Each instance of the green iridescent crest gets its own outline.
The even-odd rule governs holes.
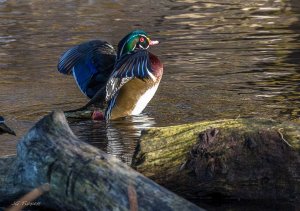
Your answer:
[[[149,44],[149,40],[147,33],[142,30],[136,30],[134,31],[133,31],[127,35],[119,42],[118,47],[118,52],[117,56],[119,59],[123,55],[130,53],[130,52],[135,50],[137,46],[143,48],[148,48]]]

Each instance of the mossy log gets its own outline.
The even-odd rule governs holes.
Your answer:
[[[64,114],[66,118],[71,119],[73,119],[88,120],[92,119],[93,110],[89,109],[86,109],[82,110],[65,111]]]
[[[233,199],[258,200],[279,200],[300,201],[300,123],[279,123],[271,120],[237,119],[235,120],[226,120],[212,121],[161,128],[154,128],[148,129],[143,132],[132,163],[133,168],[167,188],[193,201],[199,201],[199,199],[215,196]]]
[[[62,112],[54,112],[37,123],[18,143],[16,156],[11,156],[0,159],[0,202],[8,201],[12,202],[31,190],[44,184],[48,184],[50,190],[42,195],[40,200],[44,206],[61,210],[200,210],[202,209],[162,187],[132,169],[117,159],[88,144],[81,141],[74,135],[68,125]]]

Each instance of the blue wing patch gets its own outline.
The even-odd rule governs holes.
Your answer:
[[[72,74],[78,86],[83,93],[91,99],[99,89],[106,86],[106,84],[113,70],[114,65],[116,57],[116,53],[113,47],[108,43],[104,41],[94,40],[75,46],[67,51],[62,55],[60,59],[57,67],[59,72],[66,74]]]

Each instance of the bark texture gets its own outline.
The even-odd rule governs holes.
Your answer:
[[[136,170],[167,188],[193,201],[198,201],[202,198],[217,196],[234,199],[259,200],[286,200],[300,202],[300,127],[298,122],[280,123],[271,120],[249,119],[238,119],[236,120],[223,120],[203,122],[162,128],[154,128],[144,131],[134,157],[132,165]]]
[[[48,183],[51,190],[44,194],[41,199],[44,206],[55,208],[59,210],[201,210],[200,208],[160,186],[129,167],[125,164],[113,157],[92,146],[77,139],[70,129],[62,112],[54,112],[37,123],[17,145],[17,157],[7,157],[0,159],[0,201],[12,201],[35,188]]]

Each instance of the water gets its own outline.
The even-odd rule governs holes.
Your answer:
[[[120,158],[125,162],[129,162],[141,129],[153,126],[164,126],[203,120],[243,117],[262,117],[283,120],[296,119],[300,117],[300,64],[300,20],[300,4],[295,0],[232,0],[216,1],[172,0],[156,1],[152,0],[112,1],[79,1],[73,0],[63,1],[13,0],[9,1],[1,0],[0,5],[0,84],[1,114],[6,117],[8,124],[14,128],[18,135],[16,138],[6,135],[1,136],[0,155],[14,154],[17,141],[34,123],[44,115],[55,109],[67,110],[77,108],[85,104],[87,100],[76,87],[73,78],[59,74],[55,69],[60,54],[73,45],[92,39],[101,39],[106,40],[116,46],[119,40],[130,31],[137,28],[146,30],[152,37],[161,41],[160,45],[151,49],[164,63],[165,71],[159,90],[142,115],[113,122],[106,126],[103,122],[83,121],[71,122],[71,127],[80,138]]]

